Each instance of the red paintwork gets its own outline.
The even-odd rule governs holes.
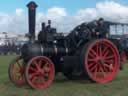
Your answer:
[[[9,68],[11,69],[9,69],[10,71],[9,72],[11,81],[17,85],[19,86],[23,85],[27,85],[26,84],[24,76],[24,71],[23,73],[24,70],[23,63],[22,61],[21,63],[22,59],[20,56],[18,56],[15,61],[11,64]]]
[[[25,72],[25,76],[28,83],[32,88],[40,89],[41,88],[46,88],[51,84],[54,79],[55,71],[53,63],[52,64],[51,60],[44,56],[38,56],[33,58],[28,62]]]
[[[87,72],[87,73],[92,80],[100,83],[105,83],[110,81],[113,80],[113,79],[117,73],[119,69],[120,63],[120,58],[117,48],[114,46],[115,45],[108,40],[104,39],[101,40],[96,40],[94,43],[90,44],[90,45],[85,55],[85,65]]]

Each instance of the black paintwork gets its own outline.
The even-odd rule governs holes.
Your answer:
[[[107,38],[106,36],[106,32],[104,34],[100,35],[100,37],[95,34],[96,30],[95,32],[93,29],[97,29],[98,26],[94,26],[93,23],[83,23],[74,28],[66,37],[63,33],[58,33],[56,28],[53,28],[51,24],[51,20],[48,21],[48,25],[43,22],[41,30],[38,35],[38,40],[31,39],[34,38],[35,38],[35,14],[37,5],[33,2],[31,2],[31,3],[27,5],[29,9],[29,33],[31,34],[30,41],[32,40],[32,41],[34,40],[34,42],[29,42],[23,45],[21,49],[21,53],[23,58],[26,63],[33,57],[38,56],[46,56],[52,60],[55,66],[56,72],[63,71],[63,73],[67,74],[67,71],[70,75],[74,72],[78,72],[78,74],[81,70],[80,69],[80,58],[81,52],[84,46],[89,42],[94,39]],[[120,52],[121,53],[123,49],[126,49],[127,51],[124,41],[126,41],[122,39],[121,38],[120,44],[118,38],[113,38],[113,36],[109,36],[108,39],[112,41],[117,47]],[[108,32],[109,34],[109,26],[114,24],[116,25],[121,23],[116,23],[105,21],[105,27],[102,27],[103,30]],[[101,30],[100,34],[102,32]],[[121,45],[124,44],[124,46]],[[122,42],[123,40],[123,43],[121,43]]]

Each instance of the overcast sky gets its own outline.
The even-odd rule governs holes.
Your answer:
[[[37,31],[37,34],[40,29],[40,24],[41,22],[45,22],[49,19],[51,19],[53,24],[52,25],[52,26],[57,28],[59,32],[70,32],[74,27],[83,22],[88,22],[97,18],[102,17],[106,20],[118,22],[128,23],[128,0],[35,0],[38,5],[39,5],[37,9],[36,24],[36,33]],[[31,0],[1,0],[0,3],[0,32],[4,32],[21,33],[26,33],[28,32],[27,11],[26,4]]]

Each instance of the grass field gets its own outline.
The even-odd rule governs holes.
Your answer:
[[[62,79],[62,76],[57,76],[52,85],[48,88],[44,90],[43,89],[37,90],[29,88],[31,87],[26,86],[20,87],[16,86],[10,82],[9,78],[8,77],[8,70],[9,62],[16,56],[0,56],[0,96],[128,96],[128,64],[125,64],[125,66],[124,70],[119,72],[116,78],[111,82],[106,84],[102,84],[92,83],[89,81],[84,81],[80,80],[70,81],[65,79],[64,76]]]

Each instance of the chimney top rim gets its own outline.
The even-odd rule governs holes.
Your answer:
[[[39,6],[33,1],[30,1],[27,5],[28,9],[29,8],[32,6],[35,8]]]

